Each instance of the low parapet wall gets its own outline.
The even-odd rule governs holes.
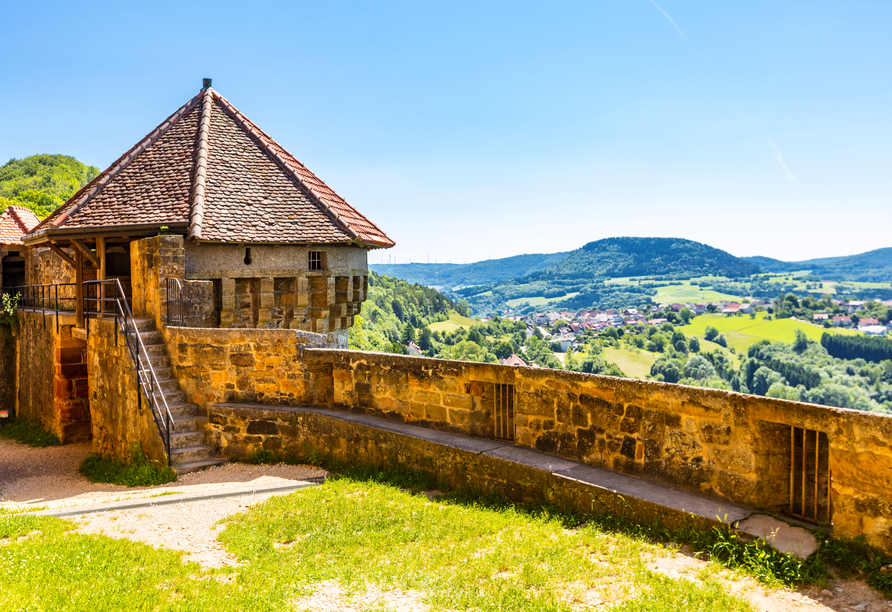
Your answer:
[[[514,443],[753,507],[785,513],[795,514],[824,523],[830,515],[835,535],[849,537],[865,534],[873,544],[892,551],[890,494],[892,489],[892,416],[826,407],[709,389],[561,371],[460,362],[362,352],[310,349],[304,353],[308,363],[331,364],[332,406],[439,429],[498,438],[499,412],[512,422]]]
[[[787,401],[709,389],[544,369],[524,368],[312,347],[325,343],[322,336],[287,330],[168,328],[164,332],[176,375],[188,398],[203,409],[222,402],[291,406],[317,406],[368,414],[440,430],[508,440],[519,445],[759,509],[787,514],[819,523],[831,522],[835,534],[846,538],[865,534],[871,543],[892,552],[892,503],[892,416]]]

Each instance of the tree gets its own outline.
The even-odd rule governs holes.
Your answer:
[[[408,321],[403,328],[400,338],[400,342],[405,346],[410,342],[414,342],[416,339],[416,334],[415,329]]]
[[[715,369],[708,359],[700,355],[695,355],[689,358],[683,369],[685,378],[691,378],[697,380],[707,380],[718,377]]]
[[[720,346],[727,348],[727,341],[724,335],[725,334],[720,334],[716,337],[715,337],[713,341]]]
[[[719,334],[718,329],[712,326],[707,326],[704,333],[704,338],[708,341],[713,341]]]
[[[392,299],[391,306],[394,314],[401,322],[405,320],[405,314],[403,306],[398,299]]]
[[[511,356],[515,352],[512,345],[506,341],[502,341],[495,346],[493,350],[496,356],[500,359],[505,359]]]
[[[795,339],[793,343],[793,350],[797,353],[802,353],[808,346],[808,339],[805,333],[799,329],[795,329]]]
[[[671,383],[676,383],[682,378],[682,364],[680,360],[676,359],[670,359],[663,357],[655,362],[651,367],[650,374],[655,379]]]
[[[692,336],[689,340],[689,351],[693,353],[698,353],[700,350],[700,344],[698,338]]]
[[[426,351],[430,351],[433,345],[432,342],[432,333],[429,327],[424,327],[421,333],[420,337],[418,341],[418,345],[422,350]]]
[[[683,320],[684,324],[689,324],[694,317],[694,313],[688,307],[683,307],[680,312],[681,319]]]

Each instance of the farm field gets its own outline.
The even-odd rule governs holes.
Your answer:
[[[650,373],[650,369],[653,363],[663,355],[657,353],[653,353],[640,349],[635,349],[622,346],[618,348],[608,347],[604,349],[604,357],[607,362],[615,364],[628,376],[632,378],[643,379]]]
[[[479,324],[479,322],[467,317],[464,317],[452,311],[448,320],[434,323],[429,326],[431,331],[450,332],[462,327],[469,328],[473,325]]]
[[[744,354],[750,346],[764,339],[771,341],[793,342],[796,330],[802,330],[810,340],[819,341],[825,331],[846,334],[859,334],[854,330],[828,330],[809,323],[793,319],[779,319],[765,320],[765,313],[758,313],[753,320],[747,315],[730,317],[718,314],[706,314],[695,317],[690,325],[678,328],[687,335],[703,338],[707,326],[714,327],[727,338],[729,348],[733,348],[740,354]]]
[[[575,297],[580,294],[577,292],[571,292],[561,297],[553,298],[549,298],[540,296],[515,298],[506,302],[506,303],[510,308],[514,308],[523,303],[527,303],[533,306],[540,306],[551,303],[555,304],[568,299]]]
[[[739,301],[743,297],[716,292],[710,289],[702,289],[697,285],[692,285],[690,281],[682,281],[682,285],[663,285],[654,287],[658,293],[650,298],[656,303],[660,304],[684,302],[694,302],[732,300]],[[635,278],[616,278],[606,281],[607,284],[624,284],[636,286],[643,282],[650,282]],[[718,277],[701,277],[693,280],[728,280]]]

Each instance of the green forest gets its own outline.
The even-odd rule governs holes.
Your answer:
[[[11,159],[0,168],[0,211],[11,205],[18,205],[32,210],[39,218],[44,218],[54,211],[100,173],[96,167],[85,165],[72,157],[63,155],[35,155],[21,159]]]

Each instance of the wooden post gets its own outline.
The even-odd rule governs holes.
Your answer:
[[[76,320],[76,326],[80,328],[84,327],[84,312],[83,261],[84,257],[81,251],[77,249],[75,251],[75,282]]]
[[[106,245],[104,237],[97,237],[96,242],[96,255],[99,262],[99,267],[97,275],[97,280],[106,280],[107,276],[106,253]],[[100,303],[99,311],[104,313],[107,309],[105,300],[107,297],[107,289],[105,285],[100,285],[100,296],[102,300]]]

